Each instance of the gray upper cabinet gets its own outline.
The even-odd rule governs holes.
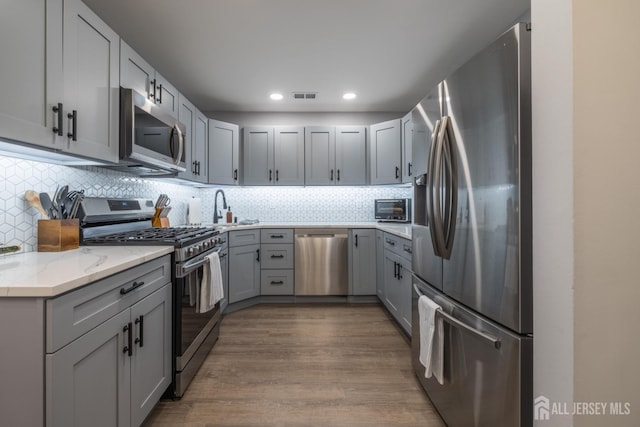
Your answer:
[[[339,185],[365,185],[367,182],[367,158],[366,127],[362,126],[337,126],[336,130],[336,183]]]
[[[119,62],[118,47],[120,38],[80,0],[45,0],[24,2],[13,0],[4,5],[0,20],[0,44],[3,57],[8,58],[0,68],[0,88],[3,94],[0,100],[0,136],[10,139],[109,162],[118,162]]]
[[[203,113],[196,109],[196,113],[194,125],[194,139],[192,147],[192,161],[195,161],[196,172],[192,180],[203,183],[208,183],[208,168],[207,164],[208,154],[208,118]]]
[[[305,185],[366,185],[366,128],[361,126],[340,126],[338,127],[305,127]]]
[[[304,127],[276,127],[274,135],[274,151],[275,185],[304,185]]]
[[[273,127],[253,127],[243,129],[242,149],[243,153],[243,183],[246,185],[270,185],[274,182],[273,145]]]
[[[402,127],[401,131],[402,147],[402,183],[411,183],[413,179],[412,149],[413,131],[412,113],[410,112],[404,116],[401,121]]]
[[[80,0],[63,0],[63,39],[64,101],[65,120],[68,124],[66,151],[85,156],[114,162],[118,162],[119,138],[119,36]]]
[[[238,185],[240,182],[240,168],[239,129],[238,125],[210,119],[208,125],[209,154],[208,173],[208,182],[212,184],[229,185]]]
[[[195,143],[195,127],[196,107],[185,98],[180,99],[179,120],[185,127],[184,140],[185,147],[184,152],[186,171],[178,173],[178,177],[191,180],[196,176],[197,166],[193,151],[193,147]]]
[[[350,247],[349,251],[350,267],[350,295],[376,295],[377,288],[376,283],[376,268],[371,268],[376,262],[376,229],[352,229],[350,232]]]
[[[134,89],[145,96],[149,100],[159,106],[173,117],[178,119],[180,106],[179,101],[179,95],[177,89],[165,79],[141,56],[122,40],[120,42],[120,78],[122,87]]]
[[[402,182],[401,140],[401,120],[397,119],[376,124],[370,126],[370,184],[393,184]]]
[[[244,185],[304,185],[304,127],[252,127],[243,129],[243,140],[242,145],[244,161],[243,165]]]
[[[334,185],[336,181],[335,178],[335,154],[336,150],[335,127],[305,127],[305,185]]]
[[[57,122],[58,115],[52,108],[63,101],[62,84],[62,8],[49,5],[47,0],[32,1],[16,0],[3,1],[0,17],[0,49],[4,58],[0,73],[0,137],[42,146],[51,149],[61,149],[66,140],[66,132],[60,136],[53,130]]]

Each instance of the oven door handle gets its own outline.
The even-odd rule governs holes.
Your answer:
[[[199,268],[208,262],[207,256],[215,252],[220,252],[220,248],[215,248],[205,253],[201,256],[194,260],[178,266],[176,270],[176,277],[181,278],[186,276],[198,268]]]

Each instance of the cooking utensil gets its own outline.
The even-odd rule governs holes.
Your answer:
[[[163,218],[167,217],[169,213],[172,209],[171,207],[163,207],[161,211],[158,216],[159,218]]]
[[[51,199],[48,193],[44,192],[43,192],[39,194],[41,204],[46,213],[51,217],[51,213],[52,205]]]
[[[57,217],[61,219],[62,219],[66,218],[65,207],[65,200],[67,196],[68,192],[68,185],[65,185],[60,188],[56,198],[56,203],[58,207],[58,213]]]
[[[79,193],[75,196],[71,210],[69,216],[70,220],[76,218],[78,210],[82,201],[84,200],[84,195],[83,193]]]
[[[27,190],[25,193],[25,198],[29,204],[31,206],[37,209],[40,214],[42,215],[43,219],[51,219],[47,213],[44,209],[41,203],[39,195],[35,191],[31,190]]]

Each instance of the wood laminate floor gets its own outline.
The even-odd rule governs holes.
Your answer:
[[[412,370],[409,345],[380,305],[269,305],[263,304],[225,315],[221,327],[220,338],[180,401],[161,401],[147,420],[144,426],[261,426],[408,426],[439,427],[444,425],[421,388]]]

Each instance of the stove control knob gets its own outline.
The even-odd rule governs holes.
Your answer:
[[[204,249],[208,248],[209,244],[210,243],[206,241],[204,242],[203,243],[203,247]]]
[[[191,247],[187,249],[189,250],[187,251],[189,255],[193,255],[194,253],[194,249],[195,248]]]

